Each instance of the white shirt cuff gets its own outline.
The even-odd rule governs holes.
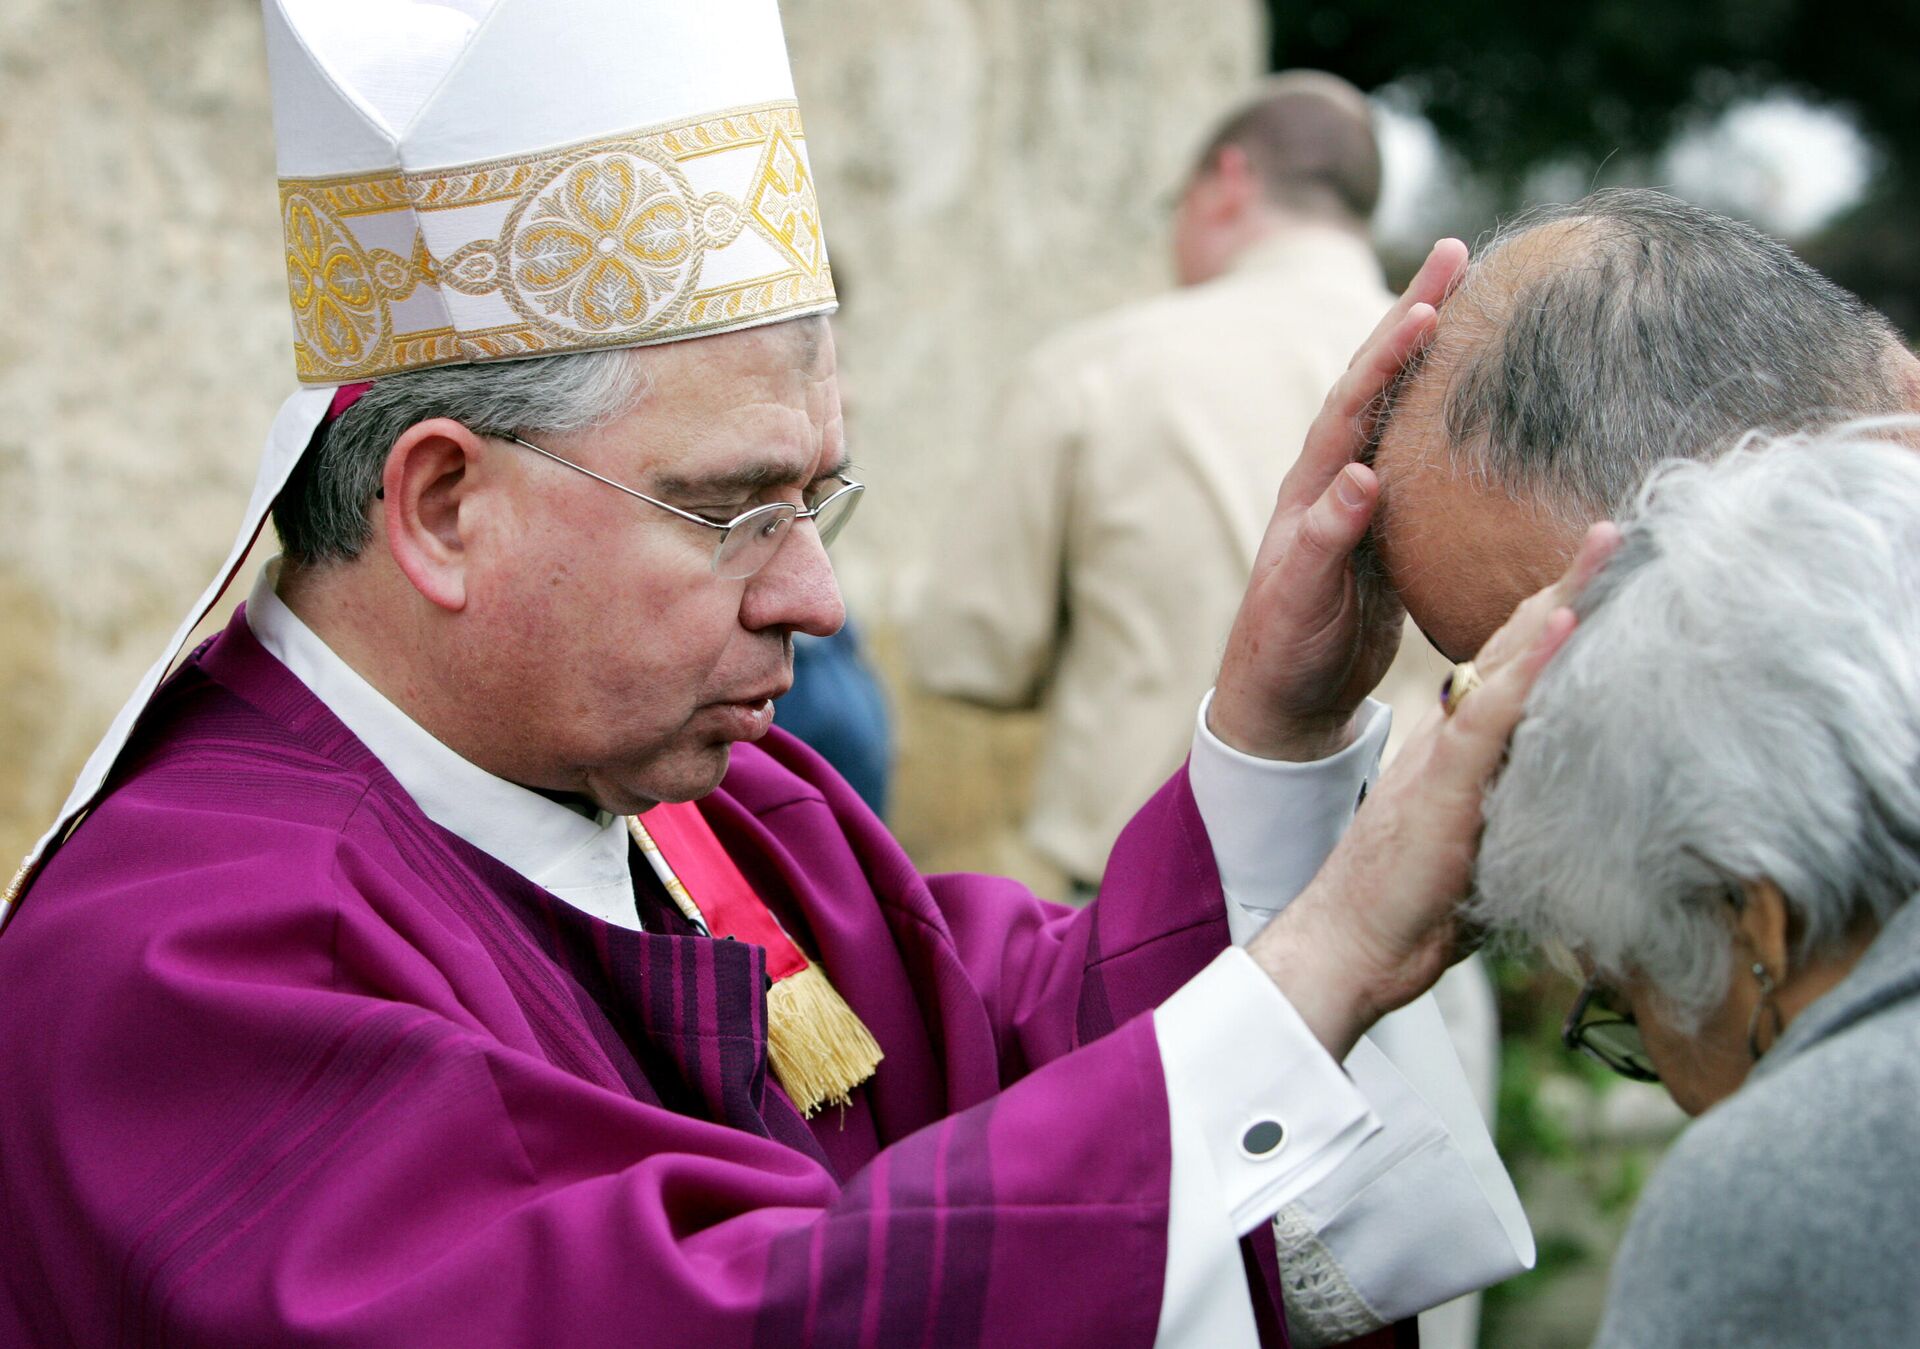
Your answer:
[[[1517,1194],[1497,1155],[1434,1000],[1426,995],[1380,1021],[1355,1047],[1344,1065],[1384,1127],[1365,1141],[1339,1169],[1306,1191],[1290,1212],[1292,1230],[1313,1232],[1359,1298],[1385,1323],[1397,1320],[1522,1272],[1533,1264],[1534,1242]]]
[[[1335,1273],[1368,1324],[1388,1323],[1531,1266],[1534,1246],[1524,1217],[1430,997],[1384,1019],[1358,1044],[1341,1072],[1270,980],[1242,953],[1229,950],[1155,1013],[1172,1117],[1173,1178],[1161,1343],[1252,1344],[1245,1295],[1225,1299],[1216,1284],[1243,1283],[1229,1238],[1284,1210],[1281,1238],[1295,1232],[1312,1250],[1282,1251],[1301,1267],[1315,1259]],[[1307,885],[1347,828],[1378,766],[1392,724],[1389,708],[1369,700],[1352,745],[1312,764],[1263,760],[1229,748],[1206,728],[1210,693],[1200,706],[1188,772],[1222,880],[1232,940],[1243,945]],[[1288,1132],[1277,1153],[1258,1163],[1241,1147],[1250,1127],[1269,1118]]]
[[[1306,887],[1351,821],[1369,781],[1376,774],[1391,726],[1391,708],[1370,698],[1359,711],[1361,729],[1352,744],[1326,759],[1304,763],[1261,759],[1233,749],[1213,735],[1206,724],[1212,691],[1201,701],[1187,773],[1196,804],[1208,832],[1227,901],[1227,915],[1233,943],[1242,945]]]
[[[1230,947],[1153,1012],[1169,1102],[1171,1161],[1166,1269],[1157,1346],[1254,1347],[1258,1340],[1237,1240],[1336,1171],[1380,1125],[1359,1092],[1312,1035],[1285,997],[1244,951]]]
[[[1278,988],[1242,949],[1228,948],[1153,1013],[1172,1114],[1188,1116],[1230,1216],[1234,1236],[1244,1235],[1335,1171],[1381,1125],[1360,1091],[1319,1043]]]

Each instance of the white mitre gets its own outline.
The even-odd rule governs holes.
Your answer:
[[[271,430],[245,518],[225,565],[185,618],[92,755],[61,812],[0,901],[0,924],[49,849],[93,803],[154,690],[241,563],[341,385],[432,366],[661,343],[833,311],[835,301],[776,0],[263,0],[297,373],[305,388],[286,401]]]

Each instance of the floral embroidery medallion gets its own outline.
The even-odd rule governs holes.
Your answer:
[[[593,338],[618,333],[644,335],[670,321],[698,279],[703,249],[695,203],[677,169],[626,149],[596,153],[562,169],[511,215],[496,250],[504,265],[507,297],[526,318],[567,338]]]
[[[368,260],[349,232],[304,195],[287,196],[283,219],[289,289],[301,351],[297,352],[303,378],[309,368],[319,372],[357,370],[376,357],[387,340],[387,307],[370,275]]]
[[[835,299],[797,109],[785,100],[529,154],[435,169],[281,180],[298,375],[307,383],[332,383],[459,361],[485,361],[653,342],[828,311]]]

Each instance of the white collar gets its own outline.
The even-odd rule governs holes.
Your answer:
[[[601,812],[594,819],[479,768],[431,735],[357,673],[285,604],[275,592],[279,571],[278,557],[264,566],[247,600],[246,617],[255,637],[379,759],[428,818],[570,904],[602,920],[637,931],[640,927],[629,868],[628,836],[624,817]]]

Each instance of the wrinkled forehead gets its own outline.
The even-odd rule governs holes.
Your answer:
[[[620,437],[641,456],[635,467],[655,475],[655,485],[683,485],[703,475],[759,475],[768,479],[804,481],[823,466],[832,467],[844,453],[832,333],[822,319],[804,319],[666,345],[642,357],[650,362],[649,388],[634,411],[630,435]]]
[[[714,359],[732,369],[749,370],[765,374],[784,373],[804,378],[819,379],[831,377],[835,371],[836,355],[833,335],[825,317],[813,315],[727,333],[670,344],[662,350],[683,352],[695,360]]]
[[[832,375],[836,364],[835,345],[831,328],[825,316],[812,315],[749,330],[778,349],[783,349],[795,369],[816,376]]]
[[[822,318],[805,318],[678,342],[651,349],[644,356],[654,367],[653,391],[716,409],[732,403],[774,400],[804,403],[832,385],[837,371],[833,334]]]

